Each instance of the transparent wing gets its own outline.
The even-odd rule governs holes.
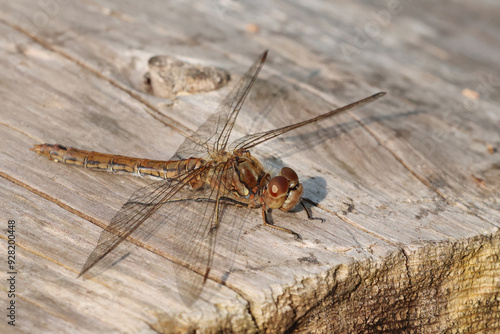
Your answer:
[[[204,171],[200,169],[186,173],[173,180],[167,180],[155,182],[134,192],[130,198],[122,207],[113,218],[108,226],[101,234],[96,247],[86,261],[79,275],[88,278],[93,277],[112,266],[116,262],[126,255],[134,247],[131,243],[127,243],[126,247],[118,247],[128,238],[139,243],[144,243],[163,225],[154,223],[154,219],[150,219],[154,214],[163,205],[174,198],[188,198],[193,195],[193,191],[189,189],[186,183]]]
[[[380,92],[373,95],[345,106],[331,111],[311,119],[280,128],[268,131],[258,133],[250,134],[236,140],[230,145],[229,150],[232,151],[242,149],[247,150],[264,142],[290,131],[306,125],[332,116],[348,110],[354,110],[374,101],[386,94],[385,92]]]
[[[199,157],[204,156],[208,153],[215,152],[226,148],[229,137],[239,112],[252,86],[255,81],[262,66],[265,61],[267,54],[267,50],[262,53],[251,67],[231,91],[222,101],[214,114],[210,116],[206,122],[200,126],[196,133],[186,138],[172,158],[173,159],[185,159],[191,157]]]
[[[232,264],[236,251],[236,247],[242,227],[250,210],[248,207],[235,207],[236,202],[220,196],[218,202],[215,196],[208,191],[189,203],[184,201],[179,203],[168,203],[161,211],[170,214],[171,210],[183,211],[182,217],[175,218],[175,239],[174,246],[170,251],[183,262],[183,266],[175,266],[174,270],[179,294],[186,305],[192,305],[198,298],[209,273],[218,279],[224,279],[231,270]],[[199,216],[203,216],[211,223],[202,223]]]
[[[210,272],[214,258],[217,235],[221,226],[226,231],[237,222],[244,222],[245,209],[231,210],[226,207],[245,204],[237,201],[225,187],[194,190],[184,183],[198,176],[209,177],[220,180],[227,167],[221,164],[213,170],[200,169],[189,172],[172,181],[157,181],[136,191],[115,216],[108,227],[102,232],[97,245],[86,261],[80,274],[87,278],[94,277],[124,258],[139,246],[147,245],[159,250],[164,256],[177,263],[174,267],[175,276],[179,293],[185,304],[190,305],[196,301]],[[231,243],[237,244],[237,237],[224,237],[223,242],[226,249],[234,248]],[[218,265],[227,267],[227,261]]]

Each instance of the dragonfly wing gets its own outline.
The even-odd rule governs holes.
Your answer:
[[[79,275],[88,278],[93,277],[112,266],[136,247],[133,243],[122,243],[128,238],[139,244],[144,243],[163,225],[153,219],[155,212],[171,199],[175,197],[191,195],[192,190],[188,188],[186,182],[200,174],[201,170],[195,170],[184,174],[173,180],[158,181],[135,191],[130,198],[122,207],[113,218],[110,223],[101,234],[96,247],[86,261]]]
[[[218,236],[222,235],[222,242],[227,253],[231,255],[235,254],[234,246],[238,239],[234,235],[242,229],[234,226],[240,226],[245,219],[249,207],[234,209],[237,204],[246,205],[238,201],[227,188],[222,185],[221,180],[225,179],[224,174],[228,172],[224,164],[219,164],[205,176],[212,178],[206,180],[208,184],[221,184],[215,188],[208,187],[203,190],[191,194],[190,198],[179,200],[173,200],[162,207],[162,214],[172,216],[167,219],[175,223],[175,234],[172,239],[171,248],[166,251],[172,254],[180,261],[181,266],[175,266],[176,281],[180,296],[186,305],[191,305],[196,301],[202,290],[203,286],[214,263],[216,242],[220,244]],[[216,266],[220,269],[229,270],[231,266],[225,261],[220,262],[221,255]]]
[[[219,226],[224,225],[223,231],[235,230],[234,225],[243,221],[244,212],[228,209],[228,205],[238,203],[224,186],[220,189],[207,187],[196,191],[185,184],[187,180],[198,176],[205,177],[209,174],[219,180],[224,170],[222,165],[218,171],[196,170],[187,173],[175,181],[158,181],[136,191],[115,216],[108,227],[102,232],[97,245],[85,263],[80,274],[87,278],[96,276],[127,256],[139,246],[146,246],[156,253],[176,263],[174,270],[179,293],[185,304],[190,305],[196,301],[203,288],[213,263]],[[231,245],[237,242],[237,238],[223,237],[224,247],[235,248]],[[223,235],[233,235],[237,232],[224,232]]]
[[[175,220],[175,239],[172,243],[172,249],[167,250],[180,260],[182,265],[176,265],[174,269],[177,286],[180,296],[186,305],[192,305],[199,297],[209,273],[220,279],[231,271],[232,262],[236,253],[236,247],[238,240],[238,235],[242,230],[242,226],[250,210],[248,207],[235,207],[234,202],[226,201],[223,196],[217,201],[213,193],[207,191],[198,198],[189,202],[174,203],[170,204],[176,210],[188,212]]]
[[[211,152],[217,151],[225,148],[236,119],[244,101],[257,77],[260,70],[267,56],[267,50],[258,57],[258,58],[252,66],[219,105],[215,113],[209,117],[207,121],[199,127],[196,133],[186,138],[172,158],[173,159],[185,159],[191,157],[199,157]]]
[[[385,92],[381,92],[357,101],[343,107],[338,108],[313,118],[287,126],[268,131],[257,133],[247,135],[236,140],[232,143],[229,148],[231,151],[236,150],[247,150],[264,142],[290,131],[314,122],[331,117],[342,112],[359,108],[378,99],[386,94]]]

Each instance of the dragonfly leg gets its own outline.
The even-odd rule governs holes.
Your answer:
[[[307,208],[305,204],[304,205],[304,200],[301,200],[300,202],[305,211],[307,215],[309,220],[320,220],[323,224],[325,221],[326,220],[320,217],[314,217],[313,218],[311,209]]]
[[[267,210],[264,205],[263,207],[262,205],[263,226],[268,226],[294,235],[295,239],[300,240],[302,239],[300,235],[297,233],[289,229],[279,226],[272,224],[274,223],[269,223],[267,217]]]

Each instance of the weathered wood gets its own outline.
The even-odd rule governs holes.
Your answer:
[[[398,8],[382,3],[309,3],[307,8],[285,2],[220,3],[214,2],[167,3],[162,1],[72,2],[11,1],[0,4],[1,96],[2,100],[0,176],[2,218],[15,220],[19,277],[17,329],[23,332],[222,332],[372,332],[385,331],[472,332],[499,329],[499,294],[500,159],[497,151],[500,146],[499,78],[498,5],[457,3],[444,7],[425,2],[401,2]],[[177,296],[171,258],[160,243],[170,231],[161,231],[150,243],[98,277],[87,281],[75,278],[103,228],[134,190],[150,181],[128,176],[109,175],[51,163],[28,150],[35,143],[51,142],[96,151],[155,159],[169,159],[186,135],[196,130],[235,83],[210,93],[178,97],[174,104],[144,93],[142,81],[150,56],[168,54],[183,60],[226,69],[235,80],[247,69],[257,54],[269,47],[269,58],[236,124],[235,136],[280,126],[319,114],[381,90],[390,92],[383,100],[362,109],[294,132],[258,148],[271,167],[285,165],[294,168],[304,182],[305,197],[317,205],[311,210],[327,222],[307,221],[303,210],[292,214],[274,213],[275,221],[300,233],[304,241],[262,227],[258,211],[246,218],[236,249],[218,247],[219,261],[231,262],[231,268],[215,267],[199,300],[189,309]],[[260,29],[246,31],[246,24],[256,24]],[[13,330],[2,320],[1,332]]]

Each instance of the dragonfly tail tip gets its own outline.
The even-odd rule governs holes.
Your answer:
[[[33,147],[29,149],[31,150],[29,151],[35,151],[33,152],[40,153],[42,150],[42,146],[44,145],[40,144],[36,144],[38,145],[33,145]]]

